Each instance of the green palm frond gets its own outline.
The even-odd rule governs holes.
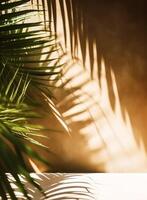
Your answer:
[[[35,112],[36,108],[35,105],[41,104],[40,100],[35,97],[36,93],[44,94],[48,97],[53,97],[52,92],[50,91],[48,86],[50,82],[61,77],[62,63],[60,63],[59,55],[53,56],[57,51],[59,47],[55,40],[56,36],[49,30],[44,30],[44,24],[38,19],[34,21],[33,17],[41,15],[42,11],[30,9],[30,0],[16,0],[12,1],[6,0],[0,0],[0,47],[1,45],[0,54],[0,151],[1,155],[0,162],[0,196],[4,199],[17,199],[14,191],[7,175],[6,172],[10,172],[13,177],[15,183],[27,199],[31,199],[28,195],[28,193],[19,175],[24,175],[27,181],[32,184],[41,191],[42,190],[29,174],[28,159],[34,159],[49,165],[49,163],[32,149],[31,144],[39,145],[41,149],[45,147],[34,138],[41,135],[39,133],[43,128],[38,125],[33,125],[30,121],[41,116]]]
[[[39,160],[47,164],[47,162],[40,156],[33,151],[30,146],[30,142],[31,143],[39,144],[32,138],[31,140],[31,134],[36,132],[40,130],[41,128],[32,125],[27,122],[32,118],[40,117],[34,112],[33,112],[31,107],[23,102],[23,96],[24,96],[28,86],[28,81],[22,84],[12,86],[16,73],[13,76],[12,81],[4,85],[1,84],[0,89],[0,134],[0,150],[1,154],[0,163],[0,168],[1,185],[5,195],[5,199],[7,199],[6,194],[10,195],[11,199],[16,199],[13,190],[5,173],[7,172],[11,173],[16,182],[15,184],[19,187],[26,197],[29,199],[27,192],[24,186],[20,181],[19,174],[23,174],[29,182],[31,181],[33,185],[37,187],[41,190],[41,189],[33,180],[28,173],[29,169],[26,163],[25,159],[31,158]],[[17,90],[21,91],[20,96],[14,91],[18,91]],[[3,76],[1,75],[0,79]],[[26,76],[26,80],[28,79]],[[0,195],[2,195],[1,191]]]
[[[0,41],[1,49],[0,54],[1,64],[5,67],[7,71],[14,71],[18,68],[20,69],[18,75],[18,79],[23,74],[27,74],[31,81],[30,85],[38,87],[40,80],[42,83],[42,76],[44,80],[49,81],[56,77],[60,77],[62,64],[59,64],[59,58],[52,58],[52,54],[56,51],[58,45],[56,44],[55,40],[56,36],[55,36],[49,31],[45,31],[42,22],[38,21],[34,22],[28,22],[27,18],[31,18],[31,14],[35,12],[38,16],[41,11],[31,10],[27,8],[23,9],[20,7],[25,3],[30,2],[28,0],[24,1],[16,1],[9,3],[4,2],[0,4],[0,9],[3,13],[0,17]],[[16,5],[19,5],[17,8]]]

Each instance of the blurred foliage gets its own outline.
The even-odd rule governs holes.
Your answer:
[[[33,125],[30,121],[43,116],[36,112],[37,105],[41,106],[41,102],[40,99],[35,97],[36,94],[39,94],[50,99],[50,103],[53,96],[48,86],[51,80],[53,86],[53,81],[60,78],[61,74],[62,66],[59,62],[60,60],[59,56],[55,57],[51,56],[58,50],[58,46],[55,40],[56,37],[51,30],[45,30],[44,23],[39,21],[39,17],[43,11],[32,9],[30,0],[16,0],[12,1],[6,0],[0,0],[0,47],[1,45],[0,54],[0,155],[1,153],[0,162],[0,196],[4,199],[17,199],[12,186],[6,173],[9,172],[14,179],[14,182],[27,199],[31,199],[23,183],[22,183],[20,175],[25,176],[26,180],[37,188],[42,192],[41,188],[29,174],[30,168],[28,165],[30,159],[35,159],[49,166],[50,166],[46,159],[35,152],[30,144],[38,145],[42,148],[47,148],[38,142],[36,138],[41,136],[40,132],[45,128],[40,125]],[[33,16],[38,16],[37,21],[31,20]]]

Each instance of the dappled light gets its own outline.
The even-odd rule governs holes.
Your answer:
[[[55,170],[68,171],[98,171],[119,172],[146,171],[147,165],[146,153],[145,124],[146,109],[138,110],[143,103],[145,108],[144,94],[145,90],[138,81],[137,76],[140,75],[143,61],[139,60],[140,55],[132,50],[134,44],[137,51],[135,39],[131,38],[130,33],[138,28],[142,26],[138,20],[130,29],[129,25],[125,25],[131,17],[133,22],[133,16],[128,14],[129,9],[131,13],[131,4],[108,4],[106,7],[100,0],[99,5],[93,0],[94,4],[89,4],[88,0],[83,2],[73,1],[51,2],[46,18],[56,16],[56,20],[50,24],[53,28],[53,23],[58,34],[58,39],[63,49],[61,62],[66,64],[63,70],[62,80],[56,81],[56,86],[51,90],[56,97],[54,104],[60,112],[56,116],[48,118],[42,122],[50,128],[56,127],[58,130],[62,129],[62,133],[56,132],[52,135],[49,135],[49,140],[43,140],[43,143],[48,146],[57,154],[57,158],[51,159],[54,164]],[[125,47],[121,41],[125,41],[127,45],[127,39],[123,38],[122,27],[129,32],[128,39],[130,38],[130,45]],[[96,8],[92,8],[95,5],[100,12],[96,12]],[[133,58],[137,61],[134,65]],[[141,14],[137,13],[141,19]],[[43,171],[48,169],[41,168]]]
[[[26,185],[30,199],[43,200],[51,200],[68,199],[73,200],[77,199],[90,200],[97,200],[96,192],[97,188],[97,185],[95,180],[90,175],[80,174],[72,174],[58,173],[54,174],[52,173],[48,174],[46,173],[42,174],[38,173],[39,174],[32,173],[31,175],[35,180],[38,185],[42,186],[44,191],[44,195],[42,194],[34,187],[25,180],[25,178],[21,177],[24,184]],[[14,185],[16,195],[18,199],[26,199],[21,192],[18,192],[18,188]],[[9,173],[8,176],[10,176]]]
[[[146,93],[145,80],[145,59],[142,44],[146,37],[141,37],[145,32],[143,24],[144,21],[142,12],[144,4],[139,4],[138,13],[133,12],[130,1],[128,4],[111,2],[106,5],[101,1],[97,2],[93,0],[93,3],[86,1],[82,2],[76,1],[72,2],[67,0],[63,5],[57,3],[57,11],[58,13],[56,27],[60,37],[62,46],[65,46],[78,61],[77,67],[73,67],[75,71],[71,70],[71,74],[75,77],[77,77],[76,73],[80,65],[82,70],[83,65],[87,72],[84,71],[80,78],[75,78],[71,85],[78,84],[85,79],[86,72],[88,77],[91,72],[93,80],[82,88],[83,95],[91,97],[93,102],[93,106],[89,105],[88,111],[95,122],[85,127],[80,130],[87,133],[89,140],[89,147],[101,150],[91,159],[95,163],[101,162],[105,163],[106,171],[142,171],[146,170],[146,129],[146,106],[145,97]],[[130,34],[136,31],[134,37]],[[84,119],[84,115],[82,115],[81,120]],[[104,146],[103,150],[98,148]],[[64,14],[64,18],[59,17]],[[80,109],[81,105],[76,108]],[[135,20],[137,16],[139,20]],[[137,10],[137,3],[135,3]],[[137,42],[135,38],[138,38]],[[64,23],[65,29],[63,28]]]
[[[80,135],[84,136],[87,142],[83,148],[91,152],[89,156],[91,164],[95,166],[94,170],[100,170],[99,165],[103,164],[104,169],[102,170],[109,171],[142,171],[146,170],[147,165],[145,151],[144,146],[142,141],[140,139],[140,144],[138,145],[134,137],[133,128],[128,114],[126,109],[125,116],[122,114],[120,102],[114,73],[111,71],[112,84],[112,88],[114,93],[115,102],[115,106],[114,110],[112,109],[109,98],[107,81],[106,76],[105,63],[103,58],[101,64],[101,76],[100,83],[101,87],[99,87],[96,80],[90,81],[89,79],[88,83],[83,84],[83,86],[71,95],[79,95],[75,102],[77,102],[77,105],[69,107],[67,107],[67,103],[66,98],[64,98],[65,102],[64,109],[69,109],[63,112],[64,119],[68,118],[67,122],[72,131],[71,136],[72,146],[76,146],[80,141]],[[78,77],[78,70],[80,66],[71,68],[65,76],[69,78],[74,77],[70,82],[71,87],[78,87],[79,83],[89,78],[88,73],[81,68],[82,73]],[[67,142],[65,146],[67,152],[74,157],[74,153],[76,157],[80,154],[73,149],[75,148],[70,149],[71,144],[70,141],[68,145]],[[88,119],[92,121],[90,123],[86,123],[82,127],[82,123]],[[74,139],[74,135],[77,135],[77,140]],[[79,130],[79,135],[78,137],[77,130]],[[83,112],[84,109],[87,112]],[[77,127],[76,129],[75,124]]]
[[[116,174],[108,173],[98,173],[100,174],[90,173],[85,174],[79,173],[67,173],[58,173],[54,173],[47,174],[49,173],[39,174],[41,173],[36,174],[32,173],[31,175],[39,185],[42,185],[46,196],[45,197],[31,185],[29,184],[23,178],[23,183],[26,185],[31,199],[42,200],[53,200],[66,199],[75,200],[75,199],[79,200],[83,199],[84,200],[106,200],[111,199],[116,200],[120,199],[121,200],[127,199],[126,200],[134,199],[132,200],[145,200],[147,197],[146,185],[147,183],[147,174],[124,174],[114,173]],[[21,192],[18,192],[18,188],[15,187],[17,198],[22,199],[26,199]]]
[[[147,125],[146,121],[147,117],[147,63],[146,48],[147,37],[146,6],[145,1],[130,0],[126,1],[80,0],[0,0],[0,42],[1,46],[0,55],[0,162],[0,199],[8,200],[25,199],[48,199],[52,200],[61,199],[77,199],[93,200],[110,198],[114,199],[139,198],[144,200],[142,194],[145,190],[145,185],[137,184],[130,179],[126,180],[116,174],[113,180],[110,173],[106,178],[103,172],[147,172]],[[133,187],[136,195],[128,190],[129,184]],[[98,181],[102,182],[102,188]],[[100,192],[104,193],[102,197]]]

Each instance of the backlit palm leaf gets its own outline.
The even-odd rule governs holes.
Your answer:
[[[55,38],[50,31],[45,31],[42,23],[38,20],[34,22],[30,20],[33,15],[40,16],[40,11],[33,10],[27,7],[31,0],[22,0],[14,1],[2,0],[0,3],[0,44],[1,48],[0,53],[0,134],[0,149],[1,154],[0,165],[0,176],[1,180],[0,185],[0,196],[4,199],[8,199],[9,196],[12,199],[17,199],[8,178],[5,173],[10,172],[14,179],[16,184],[27,199],[30,199],[24,186],[21,181],[19,174],[23,174],[27,180],[41,191],[40,185],[36,184],[29,174],[29,169],[26,162],[30,158],[35,159],[48,165],[47,161],[36,153],[30,146],[30,143],[42,146],[34,139],[38,134],[37,132],[43,129],[39,126],[36,126],[29,123],[30,120],[40,117],[39,115],[35,113],[35,105],[39,103],[34,96],[34,93],[40,92],[41,93],[52,96],[51,91],[49,91],[47,84],[51,80],[60,76],[62,64],[59,64],[59,58],[52,58],[52,53],[56,52],[57,46],[55,43]],[[45,58],[41,58],[45,55]]]
[[[35,140],[31,139],[31,135],[41,129],[32,125],[27,122],[29,119],[38,117],[36,113],[32,112],[32,107],[22,102],[23,98],[28,86],[28,83],[24,83],[19,85],[15,87],[15,85],[12,87],[13,82],[9,82],[4,85],[1,84],[0,91],[1,91],[0,96],[0,134],[1,132],[0,139],[0,150],[1,154],[0,163],[0,169],[1,185],[3,192],[0,193],[4,199],[6,199],[7,199],[6,194],[8,193],[12,199],[16,199],[13,191],[7,177],[5,173],[10,172],[14,178],[18,186],[27,198],[28,196],[26,190],[21,182],[18,174],[24,174],[28,181],[32,181],[32,185],[33,184],[37,186],[39,190],[40,187],[36,185],[32,178],[29,176],[28,171],[29,169],[26,164],[25,158],[33,158],[41,161],[46,163],[46,161],[33,151],[30,146],[31,142],[38,144]],[[22,91],[21,92],[19,98],[14,91],[18,90]],[[13,77],[17,76],[15,73]],[[4,194],[5,198],[3,196]]]

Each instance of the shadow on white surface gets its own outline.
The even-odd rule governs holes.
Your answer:
[[[147,174],[127,174],[97,173],[89,173],[85,174],[81,173],[80,174],[76,173],[49,173],[35,174],[33,173],[32,175],[40,185],[43,189],[45,191],[46,197],[44,197],[35,189],[29,184],[25,183],[30,195],[31,199],[40,200],[67,200],[65,199],[72,200],[147,200],[147,192],[146,188],[147,182]],[[25,199],[19,192],[18,200]]]

